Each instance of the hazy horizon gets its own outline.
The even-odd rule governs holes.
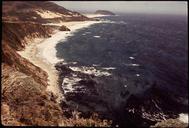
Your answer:
[[[107,10],[117,13],[139,13],[158,14],[172,14],[187,15],[187,2],[185,1],[53,1],[53,2],[66,8],[73,11],[86,12],[91,12],[89,13],[95,12],[95,11],[100,9]]]

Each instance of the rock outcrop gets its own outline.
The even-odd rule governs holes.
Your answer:
[[[113,94],[110,89],[102,83],[107,83],[113,79],[118,79],[115,77],[107,78],[102,76],[98,77],[94,75],[72,70],[70,67],[74,66],[74,67],[78,66],[71,63],[65,64],[60,62],[56,64],[56,68],[59,72],[59,84],[62,85],[62,89],[64,93],[64,96],[67,101],[67,105],[71,108],[77,106],[79,111],[85,116],[88,116],[90,112],[97,112],[101,117],[103,116],[109,118],[113,120],[113,126],[117,124],[122,127],[126,126],[131,127],[148,127],[152,126],[157,127],[159,126],[184,127],[188,125],[186,123],[178,122],[178,114],[183,113],[181,112],[187,113],[188,109],[188,105],[184,103],[184,100],[180,98],[177,100],[179,96],[173,95],[170,93],[165,93],[164,90],[158,88],[156,83],[152,83],[152,87],[148,89],[142,94],[128,94],[131,92],[123,90],[120,94],[120,98],[119,96],[119,92],[115,93],[118,94],[113,96],[117,98],[117,101],[112,99],[114,98],[109,98],[107,95]],[[129,95],[129,98],[123,98]],[[183,102],[183,105],[177,102]]]
[[[70,31],[70,29],[63,25],[58,29],[61,31]]]

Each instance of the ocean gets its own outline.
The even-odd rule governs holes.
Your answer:
[[[63,72],[60,76],[60,83],[68,105],[81,111],[87,115],[87,113],[96,112],[103,117],[111,119],[117,124],[121,126],[136,126],[136,120],[138,121],[138,125],[147,126],[165,118],[177,118],[179,113],[187,113],[188,101],[188,43],[187,16],[172,15],[160,15],[156,14],[152,15],[148,14],[121,14],[114,16],[98,17],[102,22],[79,30],[74,32],[73,36],[69,36],[66,40],[60,41],[56,46],[57,53],[56,54],[59,59],[63,58],[65,63],[61,65],[73,70],[72,71],[58,68]],[[143,113],[147,113],[148,116],[143,116]]]

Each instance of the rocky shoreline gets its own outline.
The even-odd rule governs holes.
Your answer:
[[[111,90],[115,90],[111,84],[111,79],[119,79],[119,77],[112,77],[110,70],[114,68],[104,68],[104,70],[97,69],[97,67],[86,67],[77,66],[76,61],[71,64],[64,62],[64,60],[56,58],[56,51],[55,46],[61,39],[65,39],[79,29],[89,26],[100,21],[88,18],[76,12],[73,12],[66,9],[51,2],[29,2],[31,3],[21,2],[3,2],[3,26],[2,55],[3,59],[2,66],[2,102],[1,109],[2,113],[1,117],[3,125],[28,126],[114,126],[149,126],[173,117],[178,122],[178,114],[182,110],[187,110],[184,104],[176,113],[170,113],[170,110],[175,110],[178,106],[174,107],[175,101],[171,101],[165,104],[162,104],[167,101],[162,100],[165,96],[158,92],[156,88],[152,88],[152,90],[148,90],[144,96],[130,96],[129,92],[123,90],[120,94],[115,91],[116,96],[111,94]],[[175,98],[168,94],[167,98]],[[185,124],[179,122],[179,125],[184,126]],[[106,84],[110,85],[107,87],[103,86]],[[158,123],[157,126],[162,124]],[[150,108],[148,107],[154,105]],[[165,108],[164,106],[169,106]]]
[[[131,95],[128,100],[125,100],[122,105],[116,107],[105,99],[103,97],[100,91],[101,81],[107,76],[101,76],[101,78],[92,74],[88,74],[78,71],[73,71],[70,66],[60,62],[55,66],[59,73],[59,85],[65,97],[65,101],[62,102],[62,108],[68,108],[64,111],[69,116],[74,109],[77,109],[77,111],[81,112],[82,117],[88,118],[93,112],[98,113],[99,118],[104,118],[113,120],[113,126],[120,125],[118,126],[146,127],[155,126],[155,124],[170,119],[174,122],[174,119],[178,123],[182,124],[183,126],[187,126],[187,124],[180,122],[178,118],[179,118],[178,114],[184,110],[187,112],[187,106],[181,106],[180,105],[180,110],[172,110],[179,107],[173,106],[179,104],[174,101],[170,100],[171,95],[166,97],[170,99],[164,99],[165,97],[162,92],[162,90],[158,90],[155,85],[150,89],[146,91],[145,95],[141,96],[139,95],[137,96]],[[163,100],[170,101],[169,104]],[[171,111],[177,112],[173,114]],[[129,94],[124,94],[127,95]]]

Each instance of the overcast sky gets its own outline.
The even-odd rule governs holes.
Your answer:
[[[108,10],[109,10],[116,13],[117,12],[129,12],[152,13],[157,13],[176,14],[181,14],[186,15],[187,13],[187,2],[185,1],[57,1],[58,2],[54,1],[56,3],[70,10],[84,12],[84,11],[93,12],[99,9]]]

